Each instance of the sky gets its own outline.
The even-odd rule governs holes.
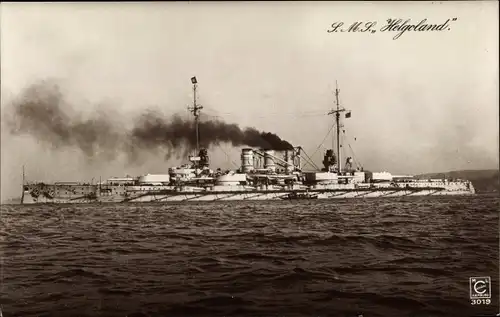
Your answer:
[[[352,117],[343,121],[345,131],[344,150],[370,171],[389,171],[395,174],[412,174],[467,169],[497,169],[499,160],[498,41],[498,1],[463,2],[282,2],[101,3],[1,3],[0,19],[2,118],[8,105],[28,87],[39,80],[52,80],[59,83],[66,97],[80,113],[89,114],[105,106],[123,120],[150,107],[158,107],[169,114],[179,113],[188,117],[187,107],[192,101],[191,77],[196,76],[199,82],[198,96],[205,119],[219,118],[231,123],[275,133],[295,145],[300,145],[319,165],[325,149],[332,146],[332,138],[328,134],[333,118],[325,114],[335,105],[334,90],[337,82],[342,106],[352,111]],[[1,148],[1,191],[2,199],[20,195],[22,165],[26,165],[26,179],[47,181],[88,180],[128,174],[165,173],[169,167],[183,161],[177,160],[165,161],[162,156],[153,156],[136,166],[127,165],[123,160],[89,161],[75,148],[54,149],[32,136],[12,136],[2,123]],[[410,25],[427,18],[427,23],[438,24],[452,18],[448,30],[437,32],[407,32],[393,40],[397,32],[379,32],[389,19],[411,19]],[[233,169],[240,163],[239,150],[226,145],[210,149],[213,164]],[[376,21],[376,33],[327,33],[332,23],[341,21],[346,25],[356,22]]]

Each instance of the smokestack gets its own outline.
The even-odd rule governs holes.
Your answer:
[[[296,160],[296,164],[295,164],[299,169],[300,170],[302,169],[301,162],[301,147],[297,147],[296,150],[295,154]]]
[[[264,153],[264,168],[272,172],[274,172],[276,171],[276,167],[274,157],[274,151],[272,150],[265,150]]]
[[[248,173],[254,170],[254,163],[253,150],[248,148],[244,149],[242,149],[241,158],[241,164],[242,172],[244,173]]]
[[[288,173],[292,173],[294,170],[294,154],[292,150],[286,150],[285,152],[284,159],[286,163],[286,172]]]

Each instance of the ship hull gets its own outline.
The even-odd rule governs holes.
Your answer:
[[[273,141],[267,139],[269,148],[242,148],[241,153],[241,164],[238,169],[224,172],[220,169],[213,171],[209,166],[210,161],[207,148],[200,148],[197,142],[195,155],[188,157],[189,163],[167,169],[169,174],[148,174],[137,177],[113,177],[104,182],[99,181],[98,185],[78,182],[34,183],[25,184],[25,177],[23,168],[23,185],[22,204],[50,203],[54,204],[71,203],[122,203],[159,202],[163,203],[178,202],[295,200],[326,199],[345,199],[391,197],[427,196],[471,195],[475,193],[471,182],[457,179],[431,179],[423,180],[406,175],[397,176],[387,172],[365,172],[362,166],[354,166],[353,157],[347,157],[343,166],[340,153],[341,141],[339,129],[337,129],[337,154],[331,149],[327,149],[322,162],[324,166],[313,171],[304,171],[302,162],[307,158],[311,160],[301,147],[295,147],[272,134]],[[339,108],[338,96],[339,92],[336,88],[337,108],[327,114],[335,114],[337,128],[340,127],[340,113],[348,110]],[[196,119],[200,109],[196,103],[196,77],[192,77],[194,100],[192,111]],[[197,141],[199,136],[198,120],[195,120]],[[280,142],[279,151],[273,144],[276,140]],[[346,119],[352,114],[349,110],[345,115]]]
[[[67,195],[63,197],[58,196],[42,195],[34,196],[31,190],[26,190],[23,197],[22,204],[37,204],[41,203],[58,204],[93,203],[129,203],[160,202],[164,203],[177,202],[242,201],[288,200],[295,200],[290,198],[294,194],[305,194],[309,195],[315,199],[344,199],[394,197],[427,196],[458,196],[475,195],[474,188],[471,186],[464,186],[426,187],[410,188],[353,188],[343,189],[339,188],[333,189],[299,190],[268,190],[240,191],[236,190],[232,191],[211,192],[207,191],[198,192],[177,190],[172,189],[140,192],[134,191],[123,191],[110,194],[102,195],[98,191],[93,195],[76,196],[72,197]]]

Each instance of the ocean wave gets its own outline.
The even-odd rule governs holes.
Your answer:
[[[469,276],[492,276],[492,289],[498,289],[498,197],[430,197],[333,201],[184,204],[159,204],[1,206],[0,246],[3,250],[1,303],[4,316],[339,316],[458,316],[493,313],[499,302],[493,296],[491,305],[479,307],[469,304]]]

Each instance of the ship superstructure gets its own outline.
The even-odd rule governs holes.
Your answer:
[[[341,113],[347,118],[351,118],[351,111],[340,106],[338,86],[335,91],[336,107],[327,114],[334,116],[335,131],[335,145],[325,151],[321,169],[306,171],[303,167],[303,163],[312,161],[300,146],[281,151],[263,148],[245,148],[241,149],[240,168],[232,170],[211,169],[208,150],[200,147],[199,115],[202,107],[196,100],[197,79],[193,76],[193,104],[189,109],[194,115],[196,146],[194,153],[188,157],[188,162],[180,166],[169,168],[165,174],[150,174],[134,177],[111,178],[99,183],[59,182],[48,184],[40,182],[25,183],[23,174],[22,203],[79,203],[102,202],[152,202],[199,201],[327,199],[338,198],[391,197],[433,195],[471,195],[475,193],[472,183],[466,180],[438,179],[420,180],[410,176],[399,176],[386,172],[369,172],[356,165],[352,157],[346,157],[343,164],[341,154]]]

